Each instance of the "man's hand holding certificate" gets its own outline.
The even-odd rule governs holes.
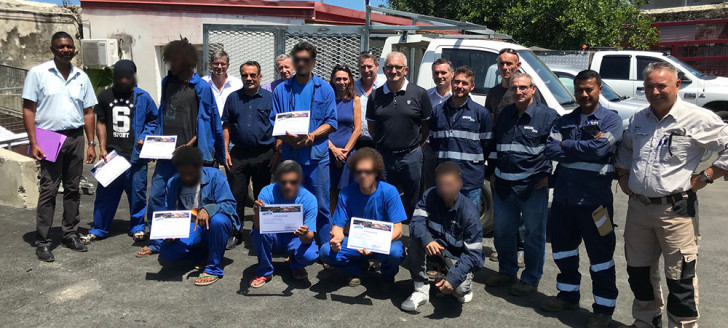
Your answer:
[[[151,226],[150,239],[168,239],[189,238],[190,226],[192,218],[192,211],[161,211],[159,212],[154,212]]]
[[[295,111],[293,112],[289,112],[276,114],[276,118],[274,124],[274,128],[272,134],[274,136],[284,136],[288,133],[294,135],[306,135],[309,133],[310,115],[310,111]]]
[[[147,159],[171,159],[176,147],[177,136],[151,136],[147,135],[145,139],[139,157]]]
[[[362,218],[352,217],[349,231],[347,248],[351,249],[364,250],[382,254],[389,254],[392,240],[393,223],[387,222],[364,219]]]
[[[267,205],[265,204],[258,207],[259,211],[259,230],[261,234],[272,233],[295,233],[300,236],[300,235],[308,233],[308,227],[303,225],[303,210],[301,204],[293,204],[279,205],[273,204]]]
[[[90,172],[102,186],[106,187],[131,167],[130,163],[122,156],[119,156],[115,150],[106,156],[106,158],[99,161],[90,169]]]

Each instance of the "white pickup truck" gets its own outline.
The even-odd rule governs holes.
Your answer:
[[[540,58],[549,66],[570,67],[581,69],[589,68],[600,73],[603,80],[619,94],[628,97],[633,97],[644,100],[643,69],[652,62],[668,62],[676,67],[682,83],[679,94],[683,100],[693,103],[716,112],[724,121],[728,121],[728,78],[711,76],[703,74],[671,55],[658,52],[644,51],[630,51],[606,50],[604,51],[578,52],[544,51],[537,52]]]

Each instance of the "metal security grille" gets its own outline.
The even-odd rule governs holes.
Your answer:
[[[27,70],[10,66],[0,65],[0,126],[1,126],[15,133],[24,132],[24,127],[22,119],[22,90]]]
[[[295,44],[301,41],[307,41],[315,45],[318,51],[317,63],[313,73],[328,81],[332,68],[339,63],[350,67],[354,76],[358,79],[357,60],[362,48],[363,41],[369,36],[364,26],[331,26],[315,25],[293,26],[269,25],[232,25],[204,24],[203,29],[204,52],[205,54],[203,71],[206,75],[209,71],[209,55],[218,50],[223,50],[229,54],[231,60],[229,73],[239,77],[239,65],[246,61],[254,60],[260,63],[263,76],[262,83],[266,83],[278,78],[274,71],[274,59],[278,54],[289,53]]]

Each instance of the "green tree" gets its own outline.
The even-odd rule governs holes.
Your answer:
[[[646,49],[650,45],[658,42],[657,30],[651,26],[652,18],[641,13],[638,8],[647,2],[643,0],[630,1],[626,0],[472,0],[468,1],[456,0],[387,0],[391,8],[485,25],[500,32],[512,35],[516,41],[527,46],[538,46],[555,49],[578,49],[585,44],[596,46],[619,46],[631,48]]]

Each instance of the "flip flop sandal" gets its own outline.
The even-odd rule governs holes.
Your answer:
[[[134,241],[138,242],[139,241],[143,241],[146,235],[144,231],[138,231],[134,233],[133,236]]]
[[[207,286],[212,284],[216,282],[220,279],[218,276],[209,274],[204,274],[206,275],[201,274],[198,276],[198,280],[200,278],[214,278],[214,279],[203,282],[199,282],[195,281],[194,284],[194,285],[199,286]]]
[[[85,244],[90,244],[101,239],[97,235],[91,234],[90,233],[80,237],[80,240]]]

